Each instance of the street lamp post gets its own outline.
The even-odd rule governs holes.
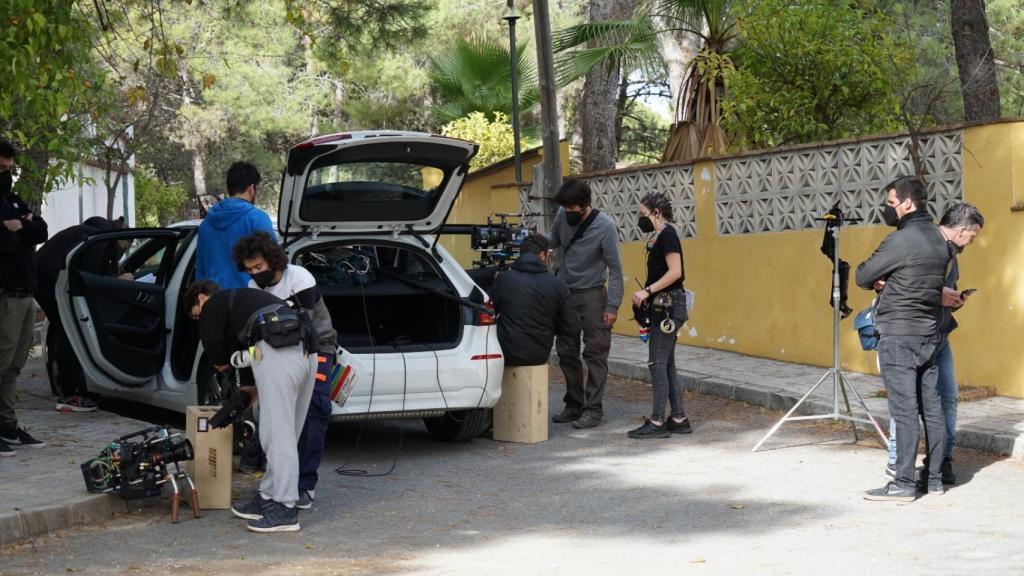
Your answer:
[[[518,72],[518,53],[516,39],[516,22],[520,17],[515,14],[514,0],[508,0],[509,15],[503,18],[509,25],[512,102],[511,118],[514,136],[514,155],[515,181],[518,186],[522,181],[522,174],[520,140],[519,105]]]

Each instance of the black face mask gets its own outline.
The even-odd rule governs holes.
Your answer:
[[[250,275],[261,289],[273,285],[274,281],[275,273],[273,270],[267,270]]]
[[[13,176],[10,169],[0,173],[0,196],[4,196],[10,193],[13,185]]]
[[[640,216],[638,222],[638,226],[642,233],[649,233],[654,231],[655,227],[652,221],[649,217],[645,216]]]
[[[882,218],[886,225],[893,227],[898,226],[900,219],[895,208],[888,205],[884,205],[882,212]]]
[[[567,211],[565,214],[568,225],[573,226],[577,226],[582,220],[583,216],[581,212],[571,212]]]

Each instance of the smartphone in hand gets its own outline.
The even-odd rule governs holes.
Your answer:
[[[961,293],[961,298],[969,297],[970,296],[978,290],[975,288],[967,288],[969,289],[962,290]]]

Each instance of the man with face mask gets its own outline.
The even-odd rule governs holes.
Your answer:
[[[938,394],[941,400],[946,433],[941,469],[941,479],[943,484],[951,485],[956,483],[956,478],[952,465],[952,455],[955,442],[956,428],[958,387],[955,377],[953,358],[948,336],[958,325],[952,313],[962,307],[971,295],[970,291],[958,290],[959,270],[957,257],[955,255],[943,287],[941,315],[938,328],[940,338],[936,354]],[[940,220],[939,228],[957,255],[975,240],[984,225],[984,218],[975,206],[965,203],[957,203],[950,207]],[[897,450],[897,435],[895,422],[890,419],[890,435],[888,461],[886,472],[891,478],[896,475]]]
[[[561,249],[557,274],[570,287],[570,303],[576,310],[581,321],[583,346],[582,360],[587,364],[587,381],[584,386],[583,367],[580,357],[580,333],[558,337],[556,345],[560,365],[566,381],[565,409],[551,419],[556,423],[572,422],[573,428],[584,429],[599,425],[603,417],[602,401],[607,379],[607,360],[611,342],[611,330],[616,321],[624,290],[619,245],[618,228],[613,218],[591,207],[591,190],[584,181],[571,179],[564,182],[554,200],[560,206],[548,235],[551,250]]]
[[[937,369],[935,357],[939,342],[938,327],[941,310],[943,285],[948,274],[953,252],[939,228],[933,224],[927,212],[925,184],[919,178],[909,176],[898,179],[885,188],[884,222],[898,228],[883,240],[872,256],[857,267],[856,282],[862,288],[879,290],[875,324],[879,334],[878,355],[881,374],[887,393],[889,412],[896,423],[898,447],[895,479],[882,488],[866,492],[865,499],[888,501],[913,501],[916,497],[915,462],[919,438],[918,413],[924,415],[927,452],[930,464],[927,485],[928,493],[941,494],[940,465],[945,436],[942,407],[937,388]]]
[[[331,390],[337,363],[337,340],[331,317],[312,274],[302,266],[288,264],[288,258],[283,248],[269,235],[262,231],[240,239],[233,249],[233,257],[238,269],[252,275],[248,288],[258,288],[310,313],[317,336],[317,366],[316,379],[304,425],[298,441],[299,467],[299,499],[296,506],[301,509],[308,509],[312,507],[331,411]]]
[[[212,207],[200,226],[196,251],[195,280],[212,280],[223,289],[247,287],[250,277],[245,271],[237,268],[232,261],[232,249],[238,240],[257,231],[263,231],[274,237],[274,228],[268,215],[254,205],[257,187],[262,179],[256,167],[246,162],[235,162],[227,172],[226,183],[229,196]]]
[[[15,456],[15,448],[40,448],[46,445],[30,435],[18,422],[15,409],[16,399],[16,380],[26,361],[32,343],[35,320],[35,304],[33,299],[38,284],[35,254],[35,247],[48,239],[48,228],[46,222],[32,211],[22,198],[12,192],[13,182],[12,170],[17,152],[11,143],[0,139],[0,456]]]

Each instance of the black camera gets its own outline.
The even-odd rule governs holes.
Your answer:
[[[495,266],[504,267],[507,261],[518,257],[521,243],[529,234],[530,230],[526,227],[521,225],[511,224],[506,220],[510,217],[520,216],[515,214],[497,214],[500,221],[496,223],[489,217],[486,225],[473,225],[470,230],[471,240],[471,249],[481,254],[481,259],[472,263],[479,268],[485,268]]]
[[[119,493],[124,499],[137,499],[160,495],[162,484],[168,481],[170,473],[168,467],[173,465],[177,471],[180,462],[194,460],[194,452],[191,443],[177,432],[173,433],[165,426],[157,426],[122,436],[115,440],[102,450],[100,455],[82,464],[81,468],[87,491],[95,493]]]

